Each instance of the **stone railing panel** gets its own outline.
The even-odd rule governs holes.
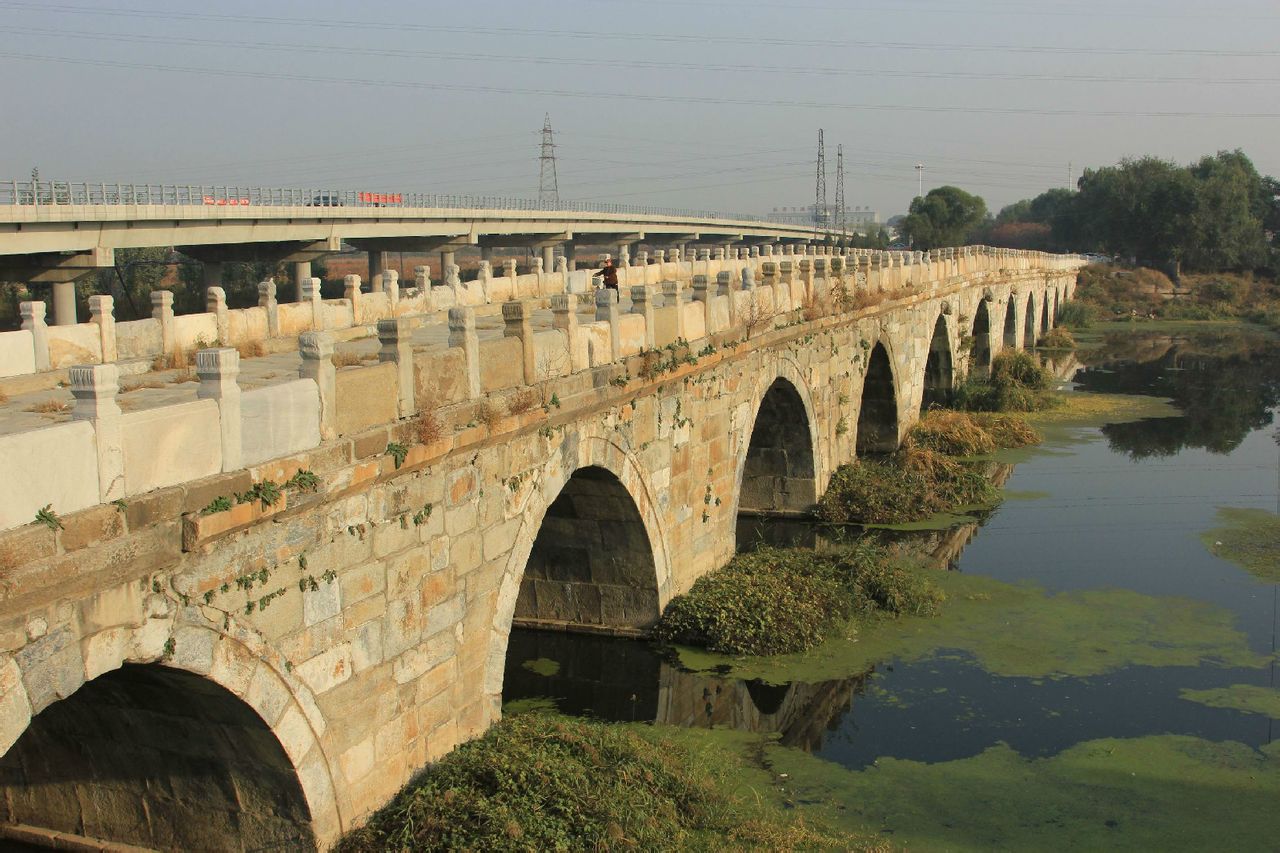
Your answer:
[[[32,522],[38,510],[49,504],[61,515],[99,504],[98,460],[93,425],[86,421],[77,421],[0,437],[0,459],[4,459],[4,487],[0,489],[0,529],[7,529]]]
[[[223,343],[233,346],[257,341],[261,342],[265,341],[270,337],[268,327],[267,313],[266,309],[258,307],[244,309],[232,310],[228,311],[228,317],[229,339]]]
[[[242,444],[242,462],[246,466],[293,454],[318,446],[320,442],[320,404],[316,383],[308,378],[243,392],[241,396]]]
[[[711,328],[706,331],[710,334],[714,334],[730,329],[730,301],[728,296],[716,296],[709,298],[708,314]]]
[[[209,313],[178,315],[174,317],[173,325],[175,346],[181,350],[192,350],[209,346],[219,339],[216,315]]]
[[[558,329],[535,332],[535,371],[539,382],[567,376],[573,373],[568,341],[564,332]]]
[[[465,401],[470,397],[467,383],[465,353],[461,347],[451,347],[445,350],[421,351],[414,354],[414,372],[415,396],[420,410],[449,405]]]
[[[222,444],[217,403],[211,399],[123,414],[121,427],[126,494],[134,495],[216,474],[222,471]]]
[[[646,340],[646,326],[644,316],[636,314],[624,314],[619,317],[620,351],[619,358],[637,354],[645,348]]]
[[[683,323],[684,339],[691,341],[700,339],[706,336],[705,309],[701,303],[686,303],[679,307],[684,313]]]
[[[523,345],[519,338],[508,337],[497,340],[482,341],[479,348],[482,391],[487,393],[524,384],[523,361]]]
[[[151,317],[134,321],[116,322],[116,329],[118,357],[123,360],[139,358],[154,358],[162,354],[162,340],[160,323]],[[233,318],[236,312],[230,312]],[[234,318],[232,322],[234,330]]]
[[[279,333],[280,337],[296,337],[305,332],[313,330],[314,316],[312,305],[308,302],[282,303],[278,305]]]
[[[50,361],[50,368],[55,370],[75,365],[101,363],[101,338],[98,326],[89,322],[76,325],[56,326],[48,326],[48,334]]]
[[[680,336],[680,313],[686,307],[683,305],[666,305],[654,311],[655,324],[654,335],[654,343],[657,348],[661,348],[675,341]]]
[[[36,372],[36,367],[33,332],[26,330],[19,330],[0,333],[0,377],[26,375]]]
[[[352,307],[350,301],[344,300],[329,300],[322,303],[322,310],[323,327],[327,330],[344,330],[356,325]]]
[[[610,324],[606,321],[597,321],[580,325],[578,331],[580,338],[586,343],[588,362],[591,367],[596,367],[614,361],[611,344],[611,335]]]
[[[355,367],[338,370],[336,376],[336,427],[338,435],[348,435],[363,431],[373,426],[389,423],[398,419],[398,403],[397,364],[386,362],[367,367]]]

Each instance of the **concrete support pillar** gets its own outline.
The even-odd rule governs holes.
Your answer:
[[[381,347],[379,353],[379,363],[396,363],[396,369],[398,392],[398,412],[400,417],[409,417],[416,412],[413,356],[411,341],[411,328],[407,318],[380,319],[377,324],[377,332]]]
[[[97,325],[99,330],[99,337],[103,363],[112,363],[118,360],[118,353],[116,329],[113,313],[113,297],[106,295],[96,295],[89,297],[88,303],[91,323]],[[221,326],[219,330],[221,335]]]
[[[115,364],[73,366],[68,373],[75,404],[72,414],[73,420],[85,420],[93,423],[100,501],[105,502],[124,498],[126,494],[124,470],[122,415],[117,399],[119,370]]]
[[[631,313],[643,316],[645,324],[645,349],[655,349],[655,327],[653,293],[650,286],[645,284],[631,286],[630,291],[632,304]]]
[[[609,288],[601,288],[596,291],[595,297],[596,303],[596,321],[608,321],[610,336],[611,354],[610,361],[617,361],[621,356],[621,342],[618,300],[618,294],[616,290]]]
[[[318,331],[311,331],[298,336],[299,350],[302,359],[299,371],[300,378],[314,380],[318,388],[320,405],[320,431],[322,440],[330,440],[336,437],[336,371],[333,361],[335,346],[332,333]]]
[[[304,284],[302,294],[302,302],[311,305],[311,313],[312,329],[318,331],[324,330],[323,306],[320,297],[320,280],[316,278],[311,278]]]
[[[223,274],[224,268],[222,263],[218,262],[207,262],[202,264],[202,283],[206,292],[213,287],[220,287],[223,283]]]
[[[243,466],[242,443],[241,390],[238,384],[238,376],[240,372],[239,354],[233,347],[200,350],[196,354],[196,372],[200,381],[197,391],[198,399],[212,399],[218,404],[222,452],[222,471],[227,472],[239,470]]]
[[[75,284],[71,281],[57,282],[52,284],[54,325],[75,325],[78,321],[76,311]]]
[[[522,355],[524,381],[526,385],[533,385],[537,382],[536,359],[536,348],[530,320],[530,312],[527,304],[518,300],[511,300],[503,303],[502,310],[504,325],[504,337],[514,337],[520,339]]]
[[[304,292],[305,286],[311,279],[311,262],[295,262],[294,267],[295,295],[295,301],[304,301]]]
[[[161,338],[161,352],[166,356],[176,351],[176,342],[172,292],[167,290],[156,290],[151,292],[152,316],[160,324]]]
[[[577,297],[567,293],[553,294],[550,298],[550,306],[553,313],[553,326],[565,335],[568,355],[570,373],[576,372],[584,367],[580,362],[577,345],[578,331],[578,320],[576,311]]]
[[[267,279],[258,284],[259,306],[265,310],[269,337],[278,337],[280,333],[278,306],[276,295],[276,285],[273,280]]]
[[[467,380],[468,399],[478,399],[481,395],[481,378],[479,358],[479,344],[475,326],[474,309],[468,306],[450,307],[448,314],[449,346],[463,349],[464,359],[464,370]]]
[[[385,267],[385,253],[381,251],[368,251],[368,261],[369,279],[372,288],[376,289],[380,282],[382,273]]]
[[[555,262],[556,254],[554,245],[547,245],[542,247],[542,254],[543,270],[549,273],[555,269]]]
[[[563,246],[563,253],[566,260],[567,268],[571,272],[577,270],[576,251],[576,245],[572,242],[566,242]]]
[[[225,290],[220,287],[211,287],[206,292],[206,312],[214,315],[217,331],[217,339],[221,345],[228,345],[230,341],[230,319],[226,301]]]
[[[50,356],[47,324],[45,319],[46,307],[44,301],[20,302],[21,328],[31,332],[33,341],[34,357],[35,368],[37,372],[50,370]]]
[[[494,251],[492,247],[486,246],[482,246],[480,250],[480,256],[482,261],[486,261],[492,264]],[[443,274],[443,267],[442,269],[442,276]]]
[[[361,311],[361,278],[357,275],[346,275],[344,279],[344,297],[352,306],[353,325],[363,325]]]

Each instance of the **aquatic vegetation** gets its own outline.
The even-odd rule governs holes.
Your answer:
[[[1265,510],[1237,508],[1219,508],[1218,513],[1225,525],[1202,534],[1201,539],[1213,554],[1234,562],[1243,567],[1260,579],[1272,582],[1280,581],[1280,516]]]
[[[1223,708],[1280,719],[1280,691],[1275,688],[1244,684],[1236,684],[1228,687],[1199,690],[1183,689],[1180,698],[1210,707]]]
[[[679,649],[681,664],[696,671],[728,666],[731,676],[780,684],[795,681],[815,682],[849,677],[887,660],[919,661],[947,652],[963,654],[990,674],[1027,677],[1094,676],[1129,666],[1195,666],[1205,662],[1226,667],[1262,667],[1270,658],[1253,651],[1230,610],[1183,598],[1151,596],[1128,590],[1081,590],[1052,594],[1033,584],[1012,584],[979,575],[906,568],[924,574],[946,595],[946,605],[932,619],[905,617],[856,632],[835,632],[823,643],[804,654],[738,660],[692,648]]]
[[[672,740],[651,727],[619,726],[543,713],[525,713],[505,718],[478,740],[466,743],[422,773],[362,827],[348,834],[333,848],[340,853],[359,851],[695,849],[871,849],[853,834],[828,832],[794,817],[738,781],[746,762],[741,752],[710,741]]]
[[[892,563],[880,548],[866,542],[819,552],[804,549],[763,548],[735,556],[727,565],[698,579],[688,593],[675,597],[667,606],[653,634],[664,642],[698,645],[724,654],[771,655],[800,652],[822,643],[834,626],[844,626],[851,617],[871,615],[930,615],[936,612],[943,597],[927,578]]]
[[[986,477],[982,465],[963,462],[929,449],[906,445],[903,449],[887,457],[858,459],[837,469],[818,505],[817,515],[825,521],[837,523],[900,524],[925,520],[938,513],[966,506],[988,506],[999,502],[999,492]]]
[[[1002,743],[966,759],[931,764],[885,757],[868,769],[853,772],[798,751],[770,744],[764,757],[777,776],[786,776],[789,798],[837,826],[877,829],[897,847],[922,850],[1118,850],[1274,850],[1275,842],[1274,808],[1280,793],[1280,742],[1256,751],[1243,744],[1171,735],[1086,741],[1048,758],[1025,758]]]
[[[1057,404],[1058,397],[1047,392],[1056,383],[1053,374],[1043,367],[1032,353],[1022,350],[1004,350],[992,359],[990,375],[985,377],[970,376],[954,390],[952,405],[960,410],[994,412],[1030,412],[1049,408]]]
[[[523,662],[522,666],[526,669],[536,674],[546,677],[554,676],[559,673],[561,667],[559,662],[548,658],[539,658]]]

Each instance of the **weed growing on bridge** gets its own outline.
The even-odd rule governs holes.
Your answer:
[[[238,504],[250,503],[255,500],[260,501],[263,509],[268,508],[279,501],[283,493],[280,485],[271,480],[267,479],[254,484],[254,486],[245,492],[235,493],[235,499]]]
[[[955,390],[953,401],[954,408],[971,411],[1004,412],[1028,412],[1041,410],[1057,405],[1057,400],[1048,390],[1053,387],[1054,377],[1048,370],[1041,366],[1035,356],[1025,351],[1003,351],[993,358],[989,377],[970,377]]]
[[[318,476],[309,470],[302,469],[296,472],[284,485],[285,488],[295,488],[307,492],[315,492],[318,488],[320,484],[320,480]]]
[[[514,393],[508,398],[506,404],[509,413],[513,415],[525,412],[541,404],[541,398],[539,392],[532,388],[525,388]]]
[[[819,553],[808,549],[763,548],[735,556],[727,565],[698,579],[689,592],[670,601],[653,633],[664,642],[702,646],[716,652],[730,654],[770,655],[800,652],[820,644],[834,627],[845,624],[850,617],[880,613],[892,616],[934,614],[943,598],[931,581],[891,563],[882,549],[871,543],[863,542]]]
[[[444,425],[436,413],[432,404],[428,404],[421,413],[414,424],[415,439],[421,444],[429,445],[441,440],[445,433]]]
[[[52,508],[52,504],[47,504],[36,512],[34,519],[34,523],[42,524],[54,531],[66,529],[59,515]]]
[[[508,715],[481,738],[461,746],[417,777],[393,801],[336,844],[335,853],[396,850],[502,850],[867,849],[855,835],[830,835],[795,818],[743,782],[744,776],[758,777],[742,751],[646,726],[621,726],[539,712]]]
[[[385,453],[392,457],[394,462],[394,466],[397,470],[402,466],[408,453],[408,447],[398,442],[389,442],[386,447]]]
[[[201,510],[201,515],[210,515],[229,510],[232,508],[232,501],[230,497],[223,495],[215,498]]]

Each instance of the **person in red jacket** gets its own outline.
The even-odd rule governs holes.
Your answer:
[[[603,266],[600,272],[603,278],[603,283],[605,287],[618,291],[618,283],[617,270],[611,258],[606,258],[603,263]]]

